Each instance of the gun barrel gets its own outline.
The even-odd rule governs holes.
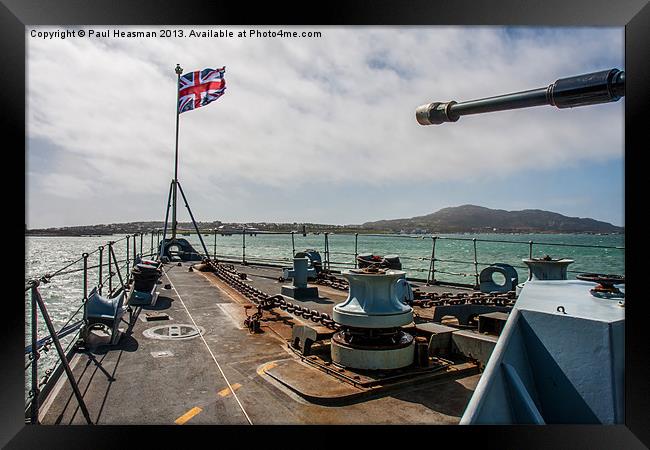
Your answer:
[[[440,124],[446,122],[454,122],[464,115],[468,115],[545,105],[551,105],[560,108],[568,108],[616,101],[625,95],[625,72],[617,69],[608,70],[559,79],[552,84],[546,87],[459,103],[454,101],[444,102],[435,102],[421,106],[416,109],[416,120],[422,125]]]

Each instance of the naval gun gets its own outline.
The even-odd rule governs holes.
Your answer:
[[[625,294],[614,285],[624,283],[624,276],[588,274],[577,275],[577,280],[567,280],[565,267],[574,260],[553,260],[549,258],[523,260],[530,266],[530,279],[518,290],[519,294],[459,424],[624,424],[625,398],[624,374]],[[460,116],[546,105],[567,108],[619,101],[625,94],[625,73],[617,68],[560,79],[546,87],[459,103],[454,101],[429,103],[416,108],[416,119],[422,126],[458,121]]]
[[[422,125],[437,125],[447,122],[457,122],[462,115],[468,115],[546,105],[555,106],[562,109],[617,101],[625,95],[625,72],[618,69],[613,69],[585,74],[559,79],[546,87],[486,98],[461,102],[452,101],[444,102],[434,102],[420,106],[416,110],[416,121]]]

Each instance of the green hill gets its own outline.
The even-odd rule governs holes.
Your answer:
[[[441,233],[468,232],[503,232],[568,233],[623,233],[625,228],[588,218],[569,217],[557,213],[535,209],[529,209],[518,211],[510,211],[493,209],[472,205],[461,206],[444,208],[434,213],[410,218],[386,220],[363,223],[363,228],[372,228],[392,232],[412,232]]]

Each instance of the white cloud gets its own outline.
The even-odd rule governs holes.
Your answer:
[[[227,94],[209,106],[180,115],[180,179],[215,193],[215,201],[226,194],[223,184],[254,183],[260,186],[308,186],[316,180],[378,188],[417,180],[456,181],[473,175],[481,178],[500,177],[531,168],[557,167],[623,156],[623,102],[561,111],[546,107],[461,118],[457,124],[423,127],[416,123],[413,112],[418,105],[432,101],[465,100],[545,86],[561,77],[614,67],[623,68],[623,29],[563,29],[538,31],[519,28],[508,34],[501,28],[414,27],[410,28],[360,27],[356,28],[302,27],[298,30],[321,30],[323,38],[306,39],[88,39],[42,40],[28,37],[28,137],[47,140],[58,149],[50,156],[57,173],[42,180],[41,187],[66,198],[81,193],[103,199],[108,191],[165,195],[173,172],[175,117],[175,63],[180,63],[186,71],[226,65]],[[39,195],[38,186],[33,185],[29,195]]]
[[[88,180],[67,174],[57,173],[43,174],[39,180],[42,189],[44,193],[52,194],[54,193],[59,196],[73,200],[87,197],[93,195],[92,183]]]

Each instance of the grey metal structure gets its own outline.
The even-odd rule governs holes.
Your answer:
[[[415,342],[412,336],[397,328],[413,322],[413,308],[403,303],[403,298],[398,297],[397,281],[404,278],[405,272],[396,270],[375,269],[368,267],[363,269],[351,269],[342,273],[349,282],[349,294],[345,301],[334,306],[332,316],[334,321],[341,326],[342,330],[333,336],[331,342],[331,356],[333,361],[343,366],[361,369],[394,369],[404,367],[413,363]]]
[[[567,269],[570,264],[574,263],[574,260],[566,258],[558,259],[553,259],[547,256],[543,258],[534,258],[524,259],[523,262],[529,267],[529,275],[528,280],[567,280]]]
[[[104,297],[98,294],[97,290],[93,289],[88,299],[84,305],[84,318],[85,324],[80,335],[87,337],[89,332],[97,325],[106,326],[111,332],[111,339],[110,343],[113,345],[117,343],[120,337],[119,326],[122,317],[125,311],[124,305],[125,293],[123,290],[115,296],[111,298]]]
[[[518,283],[518,275],[514,267],[507,264],[500,263],[496,263],[482,270],[479,277],[480,281],[479,289],[483,292],[503,292],[514,291]],[[493,276],[496,272],[500,274],[504,277],[504,284],[499,284],[495,282]]]
[[[584,281],[569,280],[549,281],[532,280],[527,282],[511,313],[474,393],[461,420],[460,424],[555,424],[564,423],[621,424],[624,420],[624,355],[625,311],[622,297],[605,299],[594,296],[590,291],[594,284]]]
[[[451,101],[445,102],[434,102],[420,106],[416,110],[416,120],[422,125],[441,124],[447,122],[457,122],[461,116],[545,105],[555,106],[559,108],[569,108],[617,101],[625,95],[625,72],[618,69],[613,69],[580,75],[559,79],[548,86],[535,89],[486,98],[462,102]]]
[[[291,278],[293,281],[292,285],[288,285],[282,286],[282,294],[298,300],[308,298],[318,298],[318,288],[313,286],[308,286],[308,277],[315,277],[317,271],[313,268],[308,268],[309,258],[305,257],[293,257],[293,268],[287,268],[283,269],[283,278],[287,279]]]

